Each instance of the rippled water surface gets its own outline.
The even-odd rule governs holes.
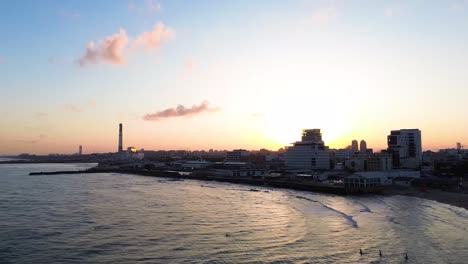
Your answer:
[[[468,210],[423,199],[399,196],[344,197],[297,191],[254,187],[241,185],[187,180],[182,181],[122,174],[96,174],[28,176],[30,171],[85,169],[89,164],[2,164],[0,168],[0,263],[467,263],[468,257]],[[407,251],[409,259],[405,262],[404,255]],[[379,258],[379,249],[383,252],[383,257]],[[359,253],[359,248],[364,251],[363,257]]]

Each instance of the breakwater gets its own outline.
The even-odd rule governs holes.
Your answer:
[[[318,192],[338,194],[357,194],[373,192],[379,192],[383,189],[378,188],[365,192],[358,190],[350,190],[341,185],[333,185],[310,181],[302,180],[295,180],[284,178],[280,178],[258,177],[254,178],[229,176],[224,176],[214,175],[207,173],[202,174],[198,173],[196,174],[182,175],[177,172],[138,169],[91,168],[86,170],[76,171],[65,171],[43,172],[31,172],[30,175],[45,175],[68,174],[97,173],[123,173],[140,175],[145,176],[160,177],[164,177],[178,179],[190,179],[207,181],[230,182],[228,183],[244,184],[256,186],[267,186],[277,188],[284,188],[298,190]]]

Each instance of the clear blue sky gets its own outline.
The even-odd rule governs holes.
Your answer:
[[[148,149],[185,149],[278,148],[298,139],[300,128],[322,128],[326,143],[334,147],[345,147],[353,139],[367,139],[368,145],[377,149],[385,147],[387,133],[392,129],[419,127],[423,133],[424,149],[453,147],[457,141],[468,142],[468,73],[468,1],[332,1],[145,1],[3,1],[0,11],[0,86],[2,97],[0,108],[0,154],[31,153],[73,153],[81,143],[88,152],[115,151],[117,123],[125,123],[125,144]],[[86,53],[91,40],[95,45]]]

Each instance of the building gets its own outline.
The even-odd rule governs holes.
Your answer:
[[[366,153],[367,151],[367,144],[365,140],[361,140],[360,143],[360,152],[362,153]]]
[[[380,152],[382,153],[378,153],[370,155],[367,159],[367,171],[385,171],[392,170],[393,166],[392,165],[392,155],[386,152]]]
[[[79,145],[79,151],[78,153],[81,157],[82,153],[82,145]]]
[[[284,156],[286,168],[289,170],[326,170],[330,169],[330,152],[327,146],[325,146],[322,140],[320,129],[306,129],[302,131],[302,141],[297,141],[291,146],[287,147]]]
[[[322,142],[322,135],[320,129],[305,129],[303,130],[302,131],[302,141],[321,142]]]
[[[229,162],[234,162],[247,161],[249,160],[250,152],[246,150],[242,149],[239,149],[235,150],[226,152],[226,161]]]
[[[353,153],[357,152],[359,151],[358,146],[358,141],[356,140],[352,140],[351,149]]]
[[[390,134],[387,138],[388,144],[388,152],[392,154],[393,162],[393,166],[397,168],[403,168],[420,169],[422,162],[422,152],[421,131],[418,129],[402,129],[398,130],[392,130]]]
[[[338,149],[334,151],[334,155],[336,163],[337,162],[343,162],[348,159],[351,158],[352,155],[351,150],[346,148],[347,149]]]

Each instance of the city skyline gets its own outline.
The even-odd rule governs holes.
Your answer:
[[[298,140],[303,128],[321,128],[326,145],[337,149],[347,147],[353,139],[364,139],[368,147],[378,151],[387,148],[386,136],[394,129],[415,128],[421,129],[423,150],[435,150],[455,147],[456,142],[468,142],[468,127],[465,117],[468,107],[464,101],[468,96],[466,88],[468,63],[468,5],[466,1],[280,1],[192,2],[146,1],[40,1],[6,1],[0,13],[0,33],[8,40],[0,43],[0,82],[3,101],[0,107],[0,135],[1,155],[65,153],[75,153],[81,144],[85,153],[115,152],[117,139],[116,124],[123,123],[125,127],[124,148],[207,150],[212,149],[278,149]]]

